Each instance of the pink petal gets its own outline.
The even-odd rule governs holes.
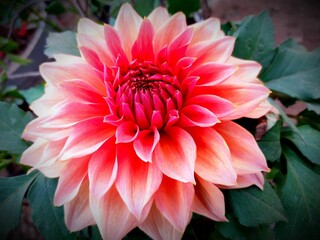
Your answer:
[[[90,209],[89,204],[89,186],[88,181],[86,181],[82,183],[82,184],[79,191],[73,200],[64,204],[64,209],[65,221],[66,225],[71,232],[79,231],[86,227],[90,226],[95,224],[95,222]]]
[[[257,144],[254,138],[248,131],[237,124],[231,121],[225,121],[217,125],[213,128],[220,133],[225,140],[229,147],[231,153],[232,163],[234,168],[238,174],[245,174],[256,173],[262,171],[268,171],[270,170],[267,165],[266,160],[260,149]]]
[[[122,43],[120,36],[116,30],[112,27],[109,25],[105,24],[104,26],[105,34],[105,39],[106,45],[111,54],[113,55],[115,61],[119,55],[126,63],[128,60],[123,48]]]
[[[183,183],[164,176],[161,185],[155,196],[154,200],[157,207],[161,213],[178,231],[183,232],[188,224],[190,220],[191,214],[191,207],[194,196],[194,187],[192,183]]]
[[[208,94],[201,94],[203,95],[199,95],[192,97],[188,100],[187,99],[187,104],[193,104],[201,106],[206,108],[216,115],[218,118],[226,116],[233,112],[236,108],[234,104],[227,100],[223,98],[214,95]]]
[[[130,58],[131,60],[131,52],[132,46],[137,37],[139,30],[139,28],[142,22],[142,18],[137,14],[130,4],[123,4],[120,9],[115,23],[114,27],[119,33],[121,40],[122,38],[124,50],[129,60]],[[128,26],[129,23],[129,28]]]
[[[158,189],[162,179],[162,174],[159,170],[155,164],[150,163],[146,163],[142,161],[137,157],[131,144],[122,144],[117,146],[117,157],[119,165],[117,178],[116,182],[116,186],[118,191],[128,208],[131,213],[139,220],[140,220],[147,216],[143,216],[143,210],[153,195]]]
[[[125,143],[134,141],[138,135],[139,133],[139,128],[135,123],[131,122],[127,121],[129,122],[125,122],[119,126],[118,126],[115,134],[116,138],[116,144],[119,143]]]
[[[227,221],[225,214],[225,205],[224,196],[222,192],[215,185],[204,180],[200,178],[197,178],[197,183],[195,187],[195,196],[193,200],[192,210],[197,213],[207,217],[215,221]]]
[[[277,110],[271,105],[267,99],[261,103],[254,109],[249,113],[245,115],[245,117],[252,118],[259,118],[265,115],[269,112],[277,112]]]
[[[154,203],[146,220],[141,224],[140,223],[139,228],[145,232],[147,234],[153,239],[159,240],[174,239],[181,239],[184,232],[180,232],[176,229],[173,226],[160,212]]]
[[[78,23],[77,33],[84,33],[94,37],[98,37],[102,38],[104,37],[104,33],[103,26],[99,24],[98,24],[91,20],[87,18],[81,18]]]
[[[196,84],[199,85],[210,86],[218,84],[224,81],[236,71],[236,68],[232,65],[223,64],[217,63],[208,63],[201,65],[193,70],[189,72],[189,76],[199,76],[200,78],[197,82]]]
[[[169,14],[166,8],[162,7],[159,7],[155,9],[149,14],[148,18],[151,22],[155,31],[157,31],[161,28],[163,24],[167,22],[170,18]]]
[[[202,107],[198,105],[188,105],[181,110],[180,115],[180,124],[184,126],[192,126],[209,127],[214,125],[219,121],[215,114],[210,111],[206,108]]]
[[[214,41],[209,40],[209,41],[200,42],[188,48],[187,55],[190,57],[197,57],[197,60],[195,65],[197,65],[208,62],[212,62],[225,63],[231,55],[234,47],[235,38],[233,37],[228,36],[221,39]]]
[[[189,132],[193,138],[196,143],[197,147],[197,158],[195,168],[196,173],[202,178],[210,182],[217,184],[232,185],[236,184],[237,175],[232,165],[230,152],[226,143],[222,137],[214,129],[210,128],[190,128]]]
[[[89,48],[82,46],[82,47],[80,46],[79,48],[82,55],[90,65],[97,69],[101,71],[103,71],[104,67],[97,53]]]
[[[238,175],[237,181],[237,185],[233,186],[218,186],[221,188],[228,189],[232,189],[245,188],[250,186],[255,185],[261,189],[262,191],[264,187],[264,177],[262,173],[260,171],[259,173],[251,174]]]
[[[30,147],[23,152],[20,161],[20,163],[25,165],[32,166],[36,165],[39,161],[39,157],[41,157],[46,149],[48,145],[49,142],[43,139],[38,138]]]
[[[162,48],[166,45],[167,45],[177,36],[186,29],[187,25],[186,23],[186,19],[184,14],[180,12],[179,12],[175,14],[169,19],[169,20],[164,23],[160,29],[156,32],[154,40],[154,53],[157,55]]]
[[[102,80],[103,78],[101,74],[91,66],[87,63],[79,64],[81,63],[73,64],[64,64],[57,62],[51,62],[49,63],[44,63],[40,65],[39,69],[42,76],[48,84],[51,84],[56,86],[63,82],[61,81],[78,79],[86,81],[97,89],[101,89],[101,91],[105,91],[105,86]]]
[[[184,130],[180,128],[176,127],[169,127],[161,132],[160,140],[155,149],[153,155],[153,160],[164,174],[172,178],[182,182],[194,182],[194,168],[196,156],[196,145],[192,137]]]
[[[112,187],[106,194],[101,197],[97,197],[93,195],[90,195],[90,207],[94,218],[97,224],[103,239],[121,239],[129,232],[138,225],[138,221],[135,218],[129,211],[127,207],[121,198],[115,187]]]
[[[116,154],[115,139],[111,138],[105,142],[92,156],[89,163],[88,169],[88,173],[90,185],[91,194],[96,195],[100,197],[108,191],[115,181],[117,174],[118,168],[118,164],[116,158]]]
[[[96,37],[85,33],[78,33],[77,36],[77,41],[80,47],[82,46],[87,48],[93,51],[98,57],[101,62],[107,66],[114,65],[114,57],[113,57],[111,52],[110,51],[106,46],[104,35],[104,33],[103,26],[101,26],[103,32],[102,39],[100,36]]]
[[[265,86],[258,84],[247,83],[239,84],[225,84],[224,83],[217,85],[208,87],[208,86],[204,87],[196,86],[192,94],[194,95],[201,94],[213,94],[225,99],[233,103],[237,107],[235,111],[228,115],[219,119],[226,120],[231,120],[246,116],[248,114],[256,108],[260,104],[266,99],[270,92]]]
[[[69,161],[67,165],[62,171],[58,183],[54,198],[54,205],[59,206],[60,206],[72,200],[77,194],[80,188],[83,181],[87,175],[89,157],[83,157],[85,158],[80,158],[69,160]]]
[[[191,41],[191,45],[202,41],[213,40],[217,39],[218,35],[218,34],[220,31],[220,20],[216,18],[212,18],[212,17],[202,21],[198,22],[189,26],[189,28],[193,28],[194,32],[193,37]]]
[[[227,63],[232,64],[236,67],[237,67],[237,71],[228,79],[228,83],[235,82],[233,83],[240,82],[254,82],[262,68],[262,67],[258,62],[246,60],[238,59],[234,57],[230,57]]]
[[[107,140],[114,135],[115,131],[115,127],[107,123],[103,122],[104,117],[95,117],[90,119],[83,122],[78,123],[74,128],[69,137],[61,154],[61,159],[64,160],[71,158],[80,157],[85,156],[94,152]]]
[[[148,19],[144,19],[141,25],[137,39],[133,45],[132,50],[132,55],[133,59],[137,59],[141,62],[146,61],[153,61],[154,59],[153,47],[152,43],[154,35],[154,31],[152,25],[152,24]]]
[[[106,110],[105,103],[97,106],[95,105],[82,104],[77,102],[63,102],[60,104],[58,104],[50,110],[52,111],[49,117],[43,119],[40,124],[40,127],[49,128],[64,128],[72,126],[80,122],[89,118],[106,115],[108,113]]]
[[[193,35],[193,30],[189,28],[186,29],[186,30],[181,33],[176,37],[172,40],[172,41],[168,46],[168,56],[171,56],[168,58],[168,62],[169,66],[174,69],[177,63],[180,59],[184,57],[187,50],[189,44]]]
[[[142,160],[146,162],[152,162],[152,155],[156,145],[157,145],[160,139],[160,136],[158,131],[157,128],[153,127],[152,130],[145,130],[141,131],[133,143],[134,149],[138,157]]]
[[[67,80],[69,81],[64,81],[58,85],[62,88],[62,91],[66,94],[68,99],[71,99],[81,103],[90,104],[98,104],[105,103],[103,96],[107,95],[105,91],[101,92],[99,91],[102,89],[97,89],[92,86],[85,81],[81,80]]]

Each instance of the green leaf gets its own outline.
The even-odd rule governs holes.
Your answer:
[[[56,54],[60,53],[73,55],[77,56],[81,56],[79,50],[77,46],[76,37],[76,33],[71,31],[64,31],[66,32],[58,33],[53,33],[51,32],[47,38],[46,43],[46,48],[44,52],[48,57],[52,58],[54,54]]]
[[[181,11],[188,17],[190,17],[192,13],[193,13],[199,10],[200,8],[200,0],[167,0],[168,4],[168,11],[172,14]]]
[[[276,224],[275,229],[276,239],[280,240],[295,239],[319,239],[320,219],[320,176],[308,168],[294,151],[286,147],[283,150],[284,155],[287,160],[287,178],[280,197],[284,207],[288,214],[288,222],[286,223],[281,222]]]
[[[32,60],[24,58],[14,54],[8,53],[7,55],[10,61],[17,63],[21,65],[26,65],[32,62]]]
[[[252,187],[244,189],[238,190],[233,190],[229,191],[230,203],[239,221],[242,225],[250,227],[257,226],[260,224],[270,224],[279,221],[285,221],[286,217],[283,208],[279,199],[274,191],[267,181],[265,181],[264,187],[263,191],[256,187]]]
[[[258,143],[259,146],[262,151],[267,159],[268,160],[272,162],[273,162],[279,159],[281,154],[280,134],[280,130],[282,125],[282,121],[277,121],[275,125],[268,131]]]
[[[14,104],[8,104],[0,101],[0,133],[1,137],[0,138],[0,150],[4,150],[11,153],[15,153],[20,154],[29,146],[28,143],[21,139],[21,135],[27,123],[29,123],[33,118],[30,112],[26,113],[20,109]]]
[[[32,215],[31,215],[33,222],[38,229],[42,235],[46,240],[67,239],[75,239],[76,234],[70,234],[64,223],[64,213],[62,207],[55,207],[53,204],[53,198],[57,183],[57,179],[51,179],[47,178],[42,175],[39,175],[31,186],[27,196],[30,202],[31,211]]]
[[[225,238],[233,240],[246,240],[250,239],[255,240],[268,240],[273,239],[273,232],[271,227],[267,225],[265,226],[259,226],[254,228],[252,227],[247,227],[243,226],[239,223],[235,217],[229,214],[227,217],[229,221],[230,222],[219,222],[216,224],[218,230]]]
[[[320,85],[319,81],[320,71],[320,50],[316,50],[312,52],[308,52],[292,49],[280,47],[277,52],[272,62],[268,68],[260,77],[265,82],[266,86],[272,90],[280,92],[295,98],[307,101],[320,98]]]
[[[40,84],[36,86],[25,90],[21,90],[19,91],[29,104],[30,104],[34,101],[41,97],[44,93],[44,85],[42,84]]]
[[[308,109],[313,111],[319,115],[320,115],[320,100],[316,100],[318,101],[306,102],[307,106]]]
[[[307,51],[307,49],[303,46],[299,44],[292,39],[290,39],[286,40],[286,41],[282,43],[280,47],[284,48],[295,49],[293,50]]]
[[[299,127],[298,127],[300,135],[302,136],[300,136],[296,133],[291,131],[283,135],[284,138],[288,139],[295,144],[302,154],[306,157],[312,162],[316,164],[320,165],[320,131],[317,130],[313,128],[308,125],[304,125]]]
[[[269,13],[265,11],[256,16],[250,16],[244,19],[241,23],[234,35],[236,38],[235,47],[233,53],[234,56],[239,58],[255,60],[262,64],[264,68],[268,66],[274,54],[274,28]]]
[[[315,113],[316,112],[306,110],[300,113],[299,114],[297,118],[300,125],[304,125],[307,124],[320,131],[320,116]]]
[[[33,174],[14,177],[0,178],[0,233],[0,239],[4,239],[10,230],[16,228],[20,221],[22,203],[25,193],[30,185],[37,175],[37,173],[31,173]]]

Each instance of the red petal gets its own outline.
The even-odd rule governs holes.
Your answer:
[[[139,128],[135,123],[131,122],[124,122],[124,123],[117,127],[116,134],[115,132],[116,140],[116,144],[119,143],[125,143],[134,141],[134,139],[138,136],[139,130]]]

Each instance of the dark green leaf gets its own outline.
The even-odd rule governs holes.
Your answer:
[[[46,12],[50,14],[59,15],[65,12],[66,11],[65,7],[61,4],[61,1],[57,0],[52,0],[54,1],[50,2],[46,8]]]
[[[168,4],[168,11],[172,14],[181,11],[188,17],[193,13],[199,10],[200,8],[200,0],[167,0]]]
[[[274,54],[274,29],[271,18],[268,13],[265,11],[260,14],[256,16],[250,16],[244,19],[234,34],[236,38],[235,47],[233,53],[234,56],[239,58],[255,60],[261,63],[264,68],[268,66]]]
[[[306,102],[307,106],[308,109],[313,111],[317,113],[319,116],[320,114],[320,100],[316,100],[318,101]]]
[[[54,54],[56,54],[60,53],[73,55],[78,56],[80,56],[79,50],[77,46],[76,39],[76,33],[71,31],[64,31],[66,32],[58,33],[49,33],[49,35],[47,38],[46,44],[46,48],[44,52],[48,57],[52,58]]]
[[[22,202],[25,194],[29,186],[37,175],[37,173],[31,173],[33,174],[23,176],[4,178],[0,178],[0,235],[0,239],[4,239],[8,232],[13,229],[18,225],[20,221],[21,211]]]
[[[36,226],[42,235],[46,240],[67,239],[74,239],[76,234],[70,234],[64,223],[64,213],[62,207],[55,207],[53,204],[53,198],[57,183],[57,179],[51,179],[47,178],[42,175],[39,175],[30,188],[28,193],[28,197],[30,204],[32,215],[31,215],[33,222]]]
[[[282,136],[293,142],[304,156],[306,157],[312,162],[320,165],[320,133],[318,130],[314,129],[308,125],[304,125],[299,127],[298,127],[300,134],[299,136],[297,133],[291,131],[287,133]]]
[[[302,125],[307,124],[320,131],[320,116],[315,113],[316,112],[306,110],[302,112],[298,115],[298,123]]]
[[[320,73],[320,51],[308,52],[285,48],[279,48],[275,57],[269,67],[260,77],[271,90],[277,91],[302,100],[307,101],[320,98],[320,83],[319,79]]]
[[[0,131],[1,135],[0,140],[0,150],[4,150],[11,153],[15,153],[20,154],[29,146],[26,142],[21,139],[21,135],[27,123],[29,123],[32,119],[32,115],[29,113],[25,113],[14,104],[8,104],[0,101]]]
[[[44,93],[44,85],[41,84],[34,87],[24,90],[20,90],[20,92],[29,104],[30,104],[34,101],[41,97]]]
[[[271,227],[269,226],[259,226],[255,228],[251,227],[247,227],[243,226],[238,222],[236,218],[231,215],[227,215],[229,222],[217,223],[217,228],[218,230],[225,238],[233,240],[246,240],[250,239],[255,240],[268,240],[273,239],[273,232]]]
[[[284,207],[288,214],[288,223],[277,223],[275,227],[276,239],[282,240],[293,239],[307,239],[314,240],[319,239],[320,219],[320,176],[308,168],[297,155],[290,148],[284,148],[283,151],[284,155],[287,160],[287,178],[280,197]]]
[[[260,224],[270,224],[278,221],[282,221],[286,220],[286,217],[283,208],[279,199],[274,191],[267,181],[265,181],[264,190],[261,190],[256,187],[252,187],[245,189],[237,190],[233,190],[229,191],[230,203],[240,223],[245,226],[257,226]]]
[[[282,125],[282,121],[278,121],[263,137],[258,143],[259,146],[262,151],[267,159],[268,160],[273,162],[279,159],[281,154],[280,134],[280,130]]]

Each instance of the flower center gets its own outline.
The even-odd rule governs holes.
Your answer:
[[[176,77],[169,72],[162,71],[152,63],[148,62],[139,63],[134,60],[130,65],[125,73],[120,74],[118,84],[115,88],[115,95],[113,98],[113,106],[115,106],[114,114],[120,119],[137,123],[141,130],[154,126],[159,129],[169,124],[171,125],[178,120],[178,110],[182,107],[183,98],[179,88],[179,84]]]

